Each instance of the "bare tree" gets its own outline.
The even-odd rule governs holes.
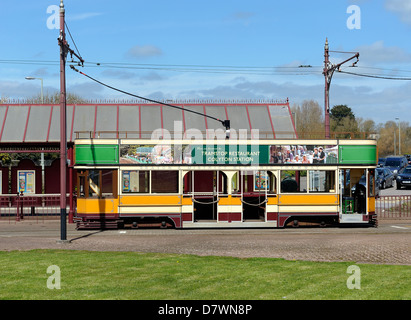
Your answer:
[[[291,108],[291,110],[294,114],[294,118],[296,126],[297,132],[299,138],[307,138],[311,139],[320,138],[324,138],[325,134],[324,123],[324,118],[322,108],[317,101],[311,100],[304,100],[301,105],[294,104]]]
[[[60,94],[59,92],[55,92],[53,93],[47,93],[43,95],[43,98],[44,104],[59,104],[60,102]],[[66,100],[67,104],[76,104],[87,103],[87,99],[85,99],[75,94],[69,93],[67,93]],[[42,99],[41,94],[39,94],[27,99],[27,103],[40,104],[42,103]]]

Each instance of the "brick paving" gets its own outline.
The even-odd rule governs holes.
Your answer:
[[[379,228],[319,228],[253,229],[196,229],[192,230],[156,229],[133,229],[102,231],[95,230],[77,231],[73,225],[68,225],[67,238],[70,243],[60,243],[60,227],[58,221],[46,221],[38,223],[28,221],[18,222],[8,222],[0,221],[0,250],[62,249],[79,250],[154,252],[184,254],[229,256],[240,257],[268,257],[312,261],[329,261],[363,263],[411,265],[411,221],[381,221]]]

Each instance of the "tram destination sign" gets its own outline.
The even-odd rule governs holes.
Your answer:
[[[313,164],[338,163],[338,146],[334,145],[329,146],[305,145],[270,145],[248,144],[215,144],[193,145],[185,144],[181,145],[175,144],[155,144],[157,145],[146,144],[134,145],[121,145],[120,150],[120,164],[187,164],[202,165],[206,164],[249,165],[280,164]]]

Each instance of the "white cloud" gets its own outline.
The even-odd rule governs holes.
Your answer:
[[[161,56],[163,53],[161,49],[153,45],[146,45],[142,46],[136,45],[128,50],[126,54],[126,56],[134,58],[146,58],[156,56]]]
[[[105,77],[109,77],[118,79],[122,79],[126,80],[129,79],[136,78],[137,75],[134,73],[129,71],[121,70],[117,70],[107,69],[102,72],[102,75]]]
[[[356,49],[360,54],[360,62],[369,65],[381,63],[407,63],[411,62],[411,53],[407,52],[403,49],[399,47],[395,46],[387,47],[384,45],[384,41],[380,40],[370,45],[365,45],[357,47]]]
[[[141,80],[152,81],[161,81],[165,79],[165,77],[156,72],[150,72],[146,74],[145,74],[140,77]]]
[[[404,23],[411,24],[411,1],[407,0],[386,0],[385,5],[386,9],[398,15],[399,15],[400,18]]]
[[[90,18],[102,15],[104,14],[100,12],[89,12],[87,13],[83,13],[71,15],[70,14],[67,18],[67,20],[72,21],[84,20]]]

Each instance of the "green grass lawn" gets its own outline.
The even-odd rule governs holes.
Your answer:
[[[361,271],[361,289],[347,289],[347,280],[352,274],[347,273],[347,268],[354,262],[334,263],[296,261],[267,258],[249,258],[245,259],[225,257],[126,252],[99,252],[60,250],[34,250],[32,251],[0,251],[0,299],[26,300],[89,299],[186,300],[268,300],[301,299],[305,300],[320,299],[386,299],[390,300],[411,299],[411,266],[361,264],[357,264]],[[59,266],[61,279],[61,289],[48,289],[47,284],[48,278],[57,274],[47,272],[47,268],[52,265]]]

